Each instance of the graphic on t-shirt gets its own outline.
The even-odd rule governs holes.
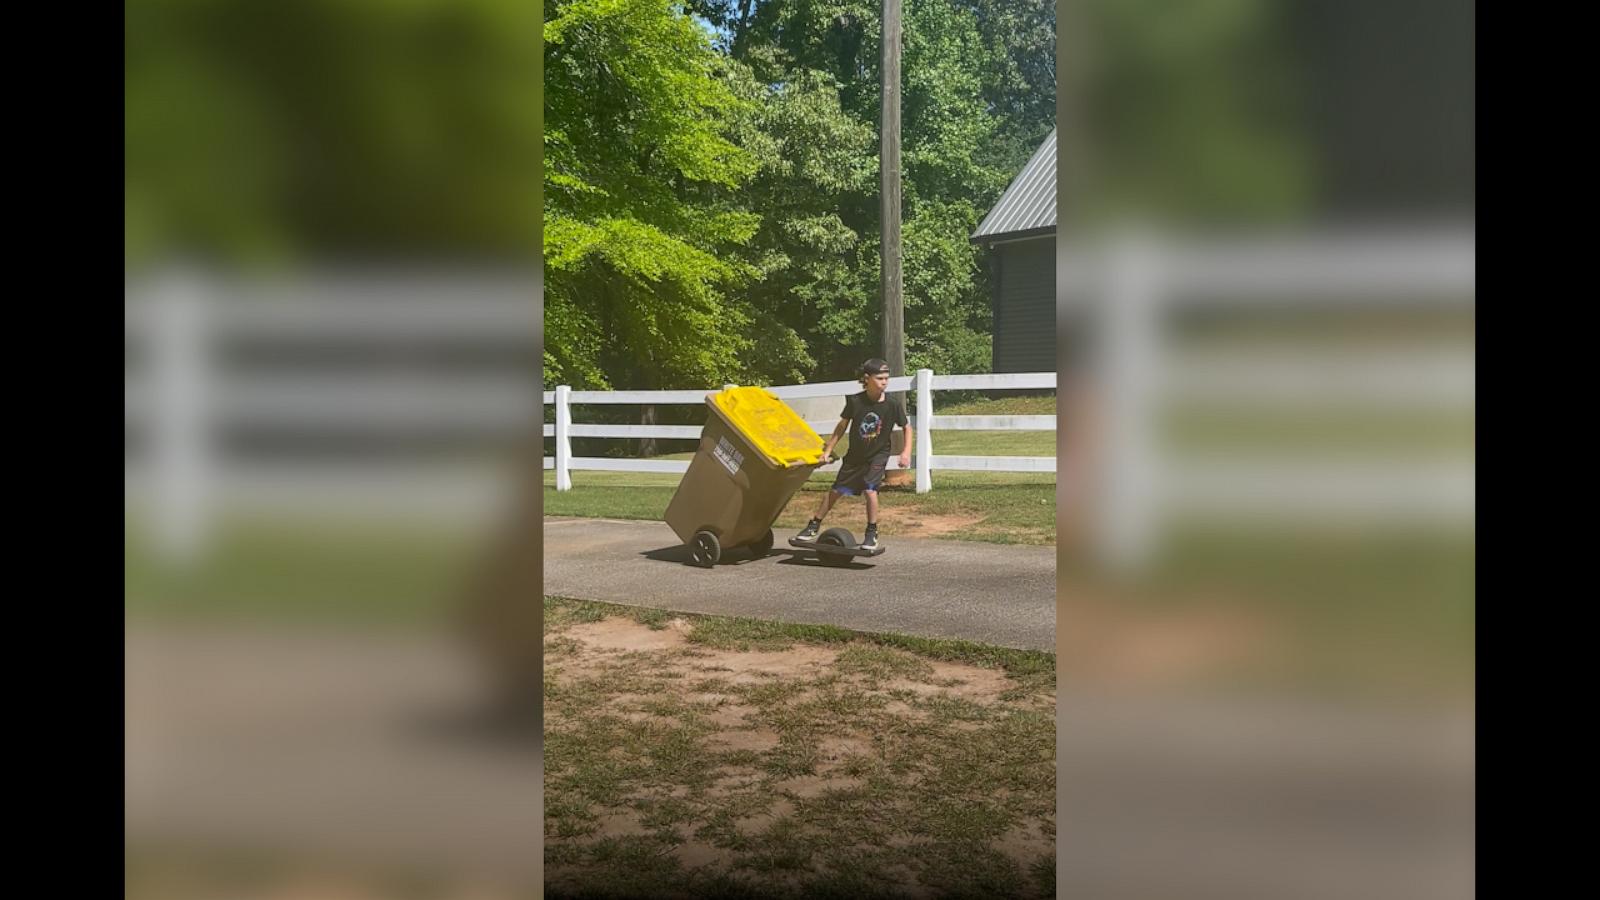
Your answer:
[[[860,420],[859,429],[860,437],[864,440],[869,441],[874,439],[881,433],[881,418],[876,412],[869,412]]]

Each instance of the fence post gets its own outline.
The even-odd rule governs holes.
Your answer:
[[[558,385],[554,391],[555,411],[555,454],[556,490],[565,491],[572,489],[570,469],[571,458],[570,433],[571,422],[569,393],[571,389],[569,385]]]
[[[916,492],[920,494],[931,491],[931,464],[932,446],[930,429],[933,409],[932,369],[917,369],[916,378],[916,391],[917,405],[915,442]]]
[[[209,426],[205,395],[209,349],[203,295],[192,275],[181,273],[157,282],[145,335],[150,351],[152,396],[153,548],[166,563],[181,565],[192,564],[204,550],[209,531]]]
[[[1107,396],[1104,441],[1100,455],[1104,468],[1102,483],[1104,492],[1098,505],[1097,538],[1102,559],[1123,572],[1138,568],[1149,560],[1156,536],[1156,480],[1153,425],[1154,414],[1153,391],[1159,359],[1159,308],[1161,286],[1156,251],[1144,234],[1131,233],[1120,236],[1111,247],[1109,281],[1098,316],[1101,374]]]

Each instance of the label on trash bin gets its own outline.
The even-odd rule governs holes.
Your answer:
[[[713,451],[712,455],[725,466],[731,475],[736,475],[743,461],[743,454],[736,450],[729,440],[725,437],[721,437]]]

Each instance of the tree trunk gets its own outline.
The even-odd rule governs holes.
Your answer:
[[[640,457],[654,457],[657,453],[657,440],[652,437],[645,437],[640,439]],[[641,424],[646,425],[654,425],[656,421],[656,407],[652,405],[647,405],[642,407]]]

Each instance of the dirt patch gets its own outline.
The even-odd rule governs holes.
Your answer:
[[[721,705],[705,715],[706,720],[712,725],[720,729],[737,729],[743,727],[754,710],[750,707],[740,704],[730,703],[725,705]]]
[[[1001,694],[1014,685],[1003,671],[947,662],[934,662],[932,681],[940,685],[940,689],[954,696],[981,702],[997,702]]]
[[[944,695],[980,703],[993,703],[999,701],[1003,693],[1016,686],[1003,671],[956,663],[932,661],[929,675],[919,678],[897,677],[882,681],[882,689],[888,692],[908,691],[924,696]],[[897,700],[886,705],[885,711],[898,714],[913,713],[914,709]]]
[[[916,513],[908,513],[902,517],[897,517],[894,523],[894,533],[914,537],[935,537],[964,532],[983,521],[987,517],[979,515],[968,515]]]
[[[621,854],[638,865],[654,896],[704,889],[716,878],[745,879],[758,872],[765,885],[803,891],[831,876],[829,861],[842,834],[859,834],[863,850],[908,838],[905,824],[920,821],[922,804],[957,802],[957,796],[930,796],[924,777],[947,762],[937,757],[950,742],[926,739],[925,729],[943,729],[988,758],[982,743],[1015,737],[992,735],[992,712],[1035,707],[1037,697],[1007,697],[1018,685],[1004,672],[856,642],[825,645],[797,643],[784,650],[741,651],[711,647],[687,640],[690,629],[653,630],[623,617],[564,629],[576,645],[556,666],[567,689],[548,712],[547,729],[571,735],[570,750],[546,781],[546,800],[587,810],[596,831],[546,842],[557,850],[546,871],[550,884],[574,877],[599,889]],[[1006,833],[1000,844],[974,836],[960,852],[994,846],[1026,869],[1050,851],[1049,818],[1013,812],[1023,806],[1003,801]],[[931,871],[948,878],[946,868],[919,846],[899,860],[862,855],[868,881],[898,884],[916,897],[919,878]],[[962,789],[1002,798],[1013,784],[1052,784],[1052,755],[1011,761],[1007,772],[974,773]],[[643,740],[639,732],[651,711],[674,713],[689,728],[661,729],[661,740]],[[594,714],[598,708],[642,723],[621,729]],[[872,810],[860,807],[871,773]],[[588,798],[606,791],[605,805]]]
[[[692,666],[695,670],[724,677],[733,684],[765,683],[778,679],[799,679],[816,677],[830,668],[840,652],[831,648],[797,644],[788,649],[779,651],[735,651],[711,650],[695,657]]]
[[[597,836],[606,837],[640,836],[645,834],[649,831],[641,824],[637,813],[629,810],[615,812],[599,818]]]
[[[813,798],[830,791],[845,790],[857,787],[862,783],[857,779],[841,777],[805,776],[784,781],[777,785],[778,789],[800,798]]]
[[[1008,829],[993,846],[997,850],[1016,862],[1023,872],[1027,872],[1032,865],[1044,857],[1053,857],[1056,849],[1054,839],[1028,823]]]
[[[747,789],[759,784],[764,777],[754,769],[742,768],[723,769],[723,773],[711,786],[710,793],[717,796],[723,795]]]
[[[1281,643],[1268,624],[1256,617],[1214,609],[1195,611],[1136,612],[1106,601],[1076,602],[1068,619],[1073,625],[1061,634],[1062,655],[1076,680],[1143,687],[1182,684],[1247,663],[1271,658]]]
[[[708,868],[715,870],[728,869],[737,857],[733,852],[706,844],[696,843],[687,843],[675,847],[671,852],[686,869]]]
[[[654,630],[631,619],[620,617],[610,617],[597,622],[575,624],[565,631],[566,636],[598,649],[619,652],[671,650],[683,647],[687,642],[687,624],[679,619],[672,620],[665,629]]]
[[[885,713],[894,716],[914,720],[918,720],[926,717],[927,713],[900,700],[892,700],[884,708]]]
[[[852,756],[872,754],[873,747],[870,741],[864,738],[856,736],[829,736],[823,738],[819,743],[819,749],[826,760],[833,762],[837,762]]]
[[[780,742],[779,736],[771,731],[757,730],[725,730],[716,733],[707,738],[707,745],[710,749],[723,752],[744,751],[751,751],[762,753],[776,749]]]

